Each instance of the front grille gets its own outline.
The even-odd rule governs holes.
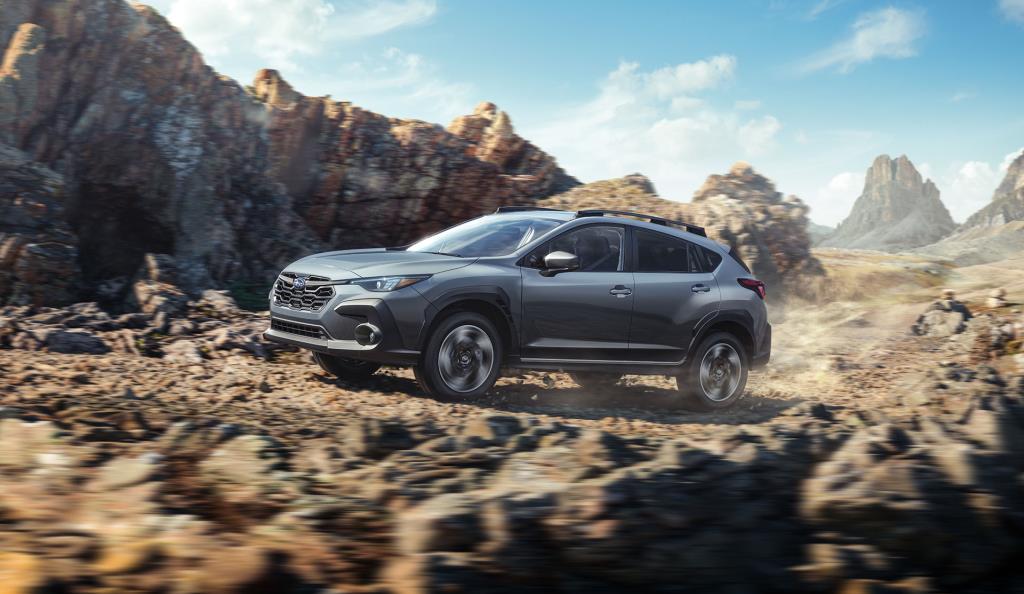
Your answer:
[[[282,273],[274,284],[274,305],[300,311],[309,311],[313,312],[321,310],[335,294],[332,286],[323,284],[331,280],[321,276],[303,276],[305,284],[304,290],[295,288],[295,280],[299,275],[292,273]]]
[[[315,325],[301,323],[282,320],[277,318],[271,318],[271,329],[301,336],[325,340],[329,338],[323,328]]]

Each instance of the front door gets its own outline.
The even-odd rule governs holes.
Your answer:
[[[569,231],[546,243],[526,257],[523,269],[523,296],[522,357],[529,359],[584,360],[621,360],[627,357],[629,329],[634,300],[632,272],[626,272],[626,234],[623,225],[589,224]],[[555,251],[563,251],[578,255],[580,269],[547,277],[541,275],[543,256]]]

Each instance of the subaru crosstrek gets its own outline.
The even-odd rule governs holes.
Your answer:
[[[561,211],[529,207],[506,207],[402,247],[346,250],[317,254],[295,261],[279,275],[270,293],[270,326],[266,338],[311,350],[322,369],[346,381],[362,381],[384,365],[413,366],[417,380],[430,395],[445,399],[479,398],[493,386],[502,368],[566,371],[583,387],[611,386],[625,374],[675,376],[681,400],[698,409],[718,409],[734,403],[744,391],[749,370],[768,363],[772,334],[765,305],[765,287],[735,252],[707,238],[704,229],[687,223],[633,213],[607,210]]]

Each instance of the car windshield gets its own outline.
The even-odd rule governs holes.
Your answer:
[[[440,253],[465,257],[482,257],[507,255],[565,222],[554,218],[548,218],[501,215],[490,215],[471,220],[423,239],[408,247],[406,251],[419,252]]]

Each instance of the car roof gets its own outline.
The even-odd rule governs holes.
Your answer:
[[[581,221],[580,225],[600,222],[622,224],[670,235],[718,250],[724,249],[722,245],[704,235],[688,230],[692,228],[704,232],[703,228],[677,221],[672,221],[660,217],[631,212],[599,209],[574,211],[552,209],[537,207],[502,207],[489,216],[513,217],[525,219],[536,218],[557,219],[566,223]],[[656,223],[643,220],[634,217],[650,218],[662,222]],[[671,225],[687,225],[686,229]]]

